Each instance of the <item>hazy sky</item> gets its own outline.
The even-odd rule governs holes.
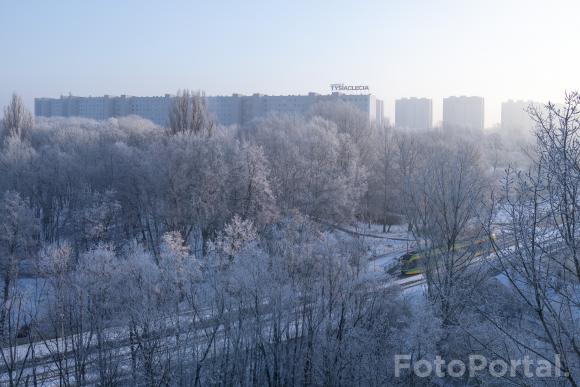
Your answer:
[[[441,98],[450,95],[479,95],[486,98],[486,127],[499,121],[500,102],[507,99],[558,100],[565,90],[580,89],[580,0],[390,0],[346,1],[334,0],[240,1],[57,0],[0,0],[0,105],[5,105],[13,91],[20,93],[32,109],[34,96],[57,97],[61,94],[92,95],[160,95],[174,92],[179,88],[203,89],[209,95],[238,93],[296,94],[311,91],[328,93],[330,83],[369,84],[372,93],[385,100],[387,115],[393,118],[394,99],[408,95],[434,98],[435,122],[441,119]]]

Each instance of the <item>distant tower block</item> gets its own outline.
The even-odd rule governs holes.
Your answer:
[[[431,129],[433,125],[432,99],[424,98],[416,98],[405,98],[396,100],[395,105],[395,126],[402,129],[425,130]]]
[[[519,101],[508,100],[510,101],[503,102],[501,106],[501,126],[503,131],[508,131],[522,133],[530,132],[534,128],[535,124],[528,112],[528,108],[532,107],[542,109],[542,104],[536,102],[517,100]]]
[[[472,97],[462,96],[458,97],[454,96],[443,99],[443,127],[446,129],[458,129],[483,130],[484,126],[484,101],[483,97],[471,96]]]

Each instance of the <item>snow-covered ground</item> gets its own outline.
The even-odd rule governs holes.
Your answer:
[[[387,232],[382,232],[382,225],[375,224],[371,225],[360,223],[354,227],[346,228],[346,230],[337,230],[333,231],[334,238],[338,239],[359,238],[363,241],[364,245],[367,250],[367,266],[364,278],[371,280],[385,280],[385,285],[394,284],[398,285],[403,288],[406,295],[421,297],[424,293],[425,280],[423,275],[419,275],[403,278],[399,277],[400,270],[399,265],[400,259],[403,255],[417,248],[413,235],[407,229],[407,225],[395,225]],[[411,291],[413,289],[418,291]]]
[[[368,250],[367,255],[368,262],[367,269],[367,275],[375,279],[382,278],[386,278],[386,271],[398,263],[401,256],[410,251],[416,248],[412,235],[407,230],[406,225],[400,225],[392,226],[389,232],[382,233],[382,225],[373,224],[370,227],[366,224],[360,224],[355,227],[348,229],[353,232],[359,234]],[[346,237],[349,234],[343,233]],[[336,231],[336,233],[341,233],[341,231]]]

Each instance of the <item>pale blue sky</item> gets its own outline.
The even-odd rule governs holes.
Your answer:
[[[242,1],[54,0],[0,0],[0,105],[5,105],[12,91],[20,93],[31,108],[34,96],[56,97],[70,92],[77,95],[160,95],[174,92],[179,88],[204,89],[208,95],[259,92],[273,94],[329,92],[329,84],[336,82],[368,84],[374,94],[385,100],[387,114],[392,120],[394,99],[408,95],[434,98],[435,121],[440,120],[441,98],[450,95],[480,95],[486,98],[486,127],[499,120],[500,102],[509,98],[542,100],[559,98],[565,90],[580,89],[580,0],[461,0],[257,1]]]

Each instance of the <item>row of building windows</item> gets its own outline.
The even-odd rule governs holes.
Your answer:
[[[372,121],[382,124],[382,102],[371,95],[347,95],[334,93],[330,95],[323,95],[311,94],[303,96],[270,96],[262,95],[242,96],[238,95],[228,96],[206,97],[208,109],[217,121],[225,125],[242,124],[253,119],[266,115],[271,112],[304,113],[317,102],[326,101],[344,101],[352,103]],[[78,116],[102,119],[131,114],[141,115],[163,126],[167,121],[167,117],[171,100],[170,95],[163,97],[79,97],[69,96],[58,99],[40,98],[35,99],[35,115],[40,116]]]

